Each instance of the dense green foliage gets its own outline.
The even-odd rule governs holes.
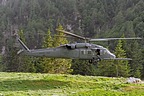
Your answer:
[[[10,36],[13,35],[14,31],[18,32],[22,30],[24,34],[23,38],[24,38],[27,46],[31,49],[36,48],[40,48],[44,47],[43,43],[44,39],[44,34],[46,34],[49,28],[52,34],[52,35],[57,34],[55,30],[61,23],[65,30],[68,30],[81,35],[94,38],[103,37],[120,37],[124,34],[125,37],[134,37],[138,36],[144,38],[144,0],[1,0],[0,3],[0,49],[4,48],[5,45],[5,53],[3,57],[3,61],[0,66],[3,66],[3,71],[23,71],[42,72],[44,69],[46,73],[47,71],[44,66],[39,65],[39,58],[31,58],[29,64],[22,64],[20,58],[15,55],[18,51],[14,43],[15,43],[14,38]],[[130,70],[129,75],[132,76],[139,77],[144,76],[144,59],[143,61],[144,55],[144,51],[143,47],[144,43],[143,40],[139,41],[130,41],[132,40],[123,42],[123,49],[126,53],[126,57],[132,58],[134,60],[128,62]],[[114,52],[117,42],[112,42],[107,43],[103,43],[104,47],[109,47],[110,51]],[[87,74],[83,73],[81,74],[88,75],[96,75],[97,70],[94,71],[95,65],[89,66],[87,63],[87,69],[93,70],[92,73]],[[112,61],[104,61],[104,65],[110,68],[109,63]],[[28,66],[33,68],[27,69]],[[75,72],[79,75],[80,73]],[[102,70],[105,71],[107,70]]]
[[[130,71],[128,61],[124,60],[111,60],[107,61],[106,60],[102,61],[98,63],[97,74],[100,75],[105,76],[116,77],[120,76],[121,77],[128,77],[130,75]],[[124,49],[122,48],[123,46],[123,44],[121,40],[119,40],[117,45],[115,49],[115,54],[117,58],[126,58],[126,53]]]
[[[37,64],[42,66],[42,70],[39,72],[52,73],[70,73],[71,71],[70,66],[71,68],[71,60],[62,59],[52,58],[50,58],[42,57],[38,59],[39,63]],[[64,33],[57,32],[57,34],[55,34],[54,38],[51,37],[51,33],[49,29],[48,31],[45,38],[43,46],[45,48],[56,47],[61,45],[59,44],[64,44],[68,43],[67,39],[63,36],[65,36]],[[60,24],[57,29],[62,30],[63,30],[62,26]]]
[[[0,76],[0,95],[5,96],[143,96],[144,94],[144,84],[130,84],[126,83],[126,78],[112,78],[96,76],[86,76],[74,75],[50,74],[22,73],[2,73],[1,71]]]

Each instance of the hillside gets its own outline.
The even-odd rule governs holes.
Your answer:
[[[126,82],[126,78],[111,78],[105,77],[89,76],[71,75],[57,74],[53,74],[25,73],[5,73],[1,72],[0,75],[0,96],[118,96],[140,96],[144,95],[144,84],[127,84]]]

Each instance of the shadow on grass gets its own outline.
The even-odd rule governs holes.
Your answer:
[[[63,88],[67,86],[69,86],[69,82],[62,81],[56,80],[10,80],[6,81],[1,81],[0,84],[0,91],[19,91],[34,90],[46,90],[55,89],[59,88],[59,89]]]

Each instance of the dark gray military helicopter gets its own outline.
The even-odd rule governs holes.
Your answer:
[[[85,40],[85,42],[83,43],[74,43],[61,45],[55,48],[38,49],[31,50],[22,42],[20,38],[18,38],[18,40],[21,45],[23,49],[19,51],[18,50],[18,54],[33,56],[45,57],[52,58],[57,58],[74,59],[78,59],[89,60],[90,63],[97,62],[101,60],[133,60],[129,58],[116,58],[116,56],[112,53],[106,48],[105,48],[102,46],[96,44],[86,43],[88,42],[105,41],[113,40],[124,39],[142,39],[138,37],[136,38],[110,38],[96,39],[92,39],[83,37],[66,31],[62,30],[58,30],[56,31],[62,32],[66,34],[70,35],[77,38]]]

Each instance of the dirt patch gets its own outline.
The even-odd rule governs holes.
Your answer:
[[[144,89],[144,87],[142,86],[129,86],[122,89],[126,91],[131,91],[139,89]]]

